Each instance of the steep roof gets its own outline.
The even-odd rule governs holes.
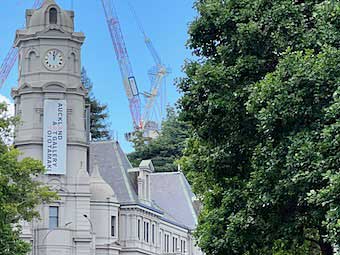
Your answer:
[[[165,217],[170,220],[186,226],[191,229],[194,229],[197,223],[197,215],[193,203],[195,197],[191,190],[191,188],[184,175],[180,172],[169,172],[165,173],[155,173],[151,175],[151,198],[156,205],[163,211],[165,212]]]
[[[93,165],[96,160],[100,171],[100,173],[103,178],[112,188],[117,197],[118,201],[121,203],[132,203],[138,201],[138,197],[127,172],[127,169],[132,168],[132,167],[126,156],[123,151],[122,151],[118,142],[110,141],[106,141],[104,142],[94,142],[90,144],[90,169],[93,169]]]
[[[149,209],[162,212],[164,216],[163,219],[170,222],[189,229],[194,229],[197,222],[197,216],[193,202],[195,197],[191,190],[191,188],[182,172],[158,173],[150,173],[151,191],[151,195],[152,205],[143,205],[138,198],[136,185],[130,177],[128,171],[132,166],[127,157],[121,148],[118,142],[112,141],[105,141],[103,142],[92,142],[90,145],[90,169],[94,168],[94,162],[97,162],[101,176],[112,188],[118,200],[122,205],[127,204],[139,204]]]
[[[91,200],[96,201],[107,201],[107,199],[111,199],[112,201],[117,202],[114,192],[111,186],[106,182],[105,182],[100,173],[100,171],[98,165],[94,165],[90,178],[90,182]]]

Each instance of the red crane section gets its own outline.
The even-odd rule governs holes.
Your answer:
[[[18,49],[13,46],[8,53],[3,62],[0,68],[0,88],[2,87],[6,80],[14,65],[18,57]]]
[[[105,13],[106,20],[109,30],[112,41],[122,77],[125,91],[129,101],[130,110],[132,117],[134,125],[135,130],[140,130],[143,126],[141,118],[141,102],[138,89],[136,82],[135,76],[134,76],[123,36],[120,25],[116,10],[112,0],[101,0]]]
[[[0,88],[3,86],[16,61],[18,57],[18,50],[16,47],[12,46],[12,47],[6,56],[0,68]],[[35,0],[34,4],[33,5],[33,9],[40,8],[43,2],[42,0]]]

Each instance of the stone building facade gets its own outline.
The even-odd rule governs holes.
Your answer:
[[[198,255],[203,254],[195,246],[192,234],[197,222],[197,213],[194,196],[187,181],[182,173],[155,173],[151,160],[142,161],[138,168],[133,168],[116,141],[90,142],[88,138],[87,113],[85,102],[86,90],[81,83],[80,75],[81,67],[81,48],[86,36],[74,30],[74,12],[62,10],[53,0],[46,0],[39,10],[26,10],[26,29],[16,31],[15,43],[19,50],[19,72],[18,87],[11,91],[15,104],[15,114],[21,118],[22,123],[16,129],[15,146],[23,153],[23,157],[32,157],[43,161],[47,169],[47,173],[37,178],[59,193],[59,200],[49,204],[41,204],[38,209],[42,217],[29,223],[23,222],[22,238],[32,243],[32,255],[85,255],[96,254],[100,255],[177,254]]]

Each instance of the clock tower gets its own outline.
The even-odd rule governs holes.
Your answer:
[[[81,82],[81,47],[85,38],[82,33],[74,31],[74,12],[62,10],[53,0],[45,0],[41,8],[26,11],[26,28],[16,32],[15,43],[19,50],[19,72],[18,87],[11,92],[15,102],[16,114],[22,122],[16,127],[15,146],[23,153],[23,157],[32,157],[43,162],[47,170],[46,174],[37,178],[54,190],[58,192],[59,199],[50,204],[43,204],[38,208],[42,219],[33,222],[24,224],[23,237],[28,241],[32,242],[32,254],[36,255],[45,254],[53,255],[74,254],[94,254],[94,237],[93,228],[90,216],[90,183],[87,166],[88,139],[86,126],[85,97],[87,92]]]

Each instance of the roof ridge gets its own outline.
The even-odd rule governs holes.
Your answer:
[[[150,175],[167,175],[165,174],[170,175],[177,175],[181,173],[177,171],[178,172],[155,172]]]
[[[123,179],[127,189],[129,197],[132,201],[135,201],[135,197],[133,195],[133,190],[132,192],[133,187],[131,187],[131,186],[127,171],[125,170],[123,166],[122,159],[120,158],[119,151],[119,147],[117,143],[114,143],[113,148],[114,146],[114,153],[118,153],[117,158],[118,163],[120,170],[122,174]]]
[[[182,186],[183,190],[184,193],[191,211],[191,213],[195,220],[197,225],[198,219],[198,218],[194,207],[192,201],[192,197],[191,197],[187,186],[185,182],[187,181],[187,180],[184,174],[180,172],[180,182]]]

